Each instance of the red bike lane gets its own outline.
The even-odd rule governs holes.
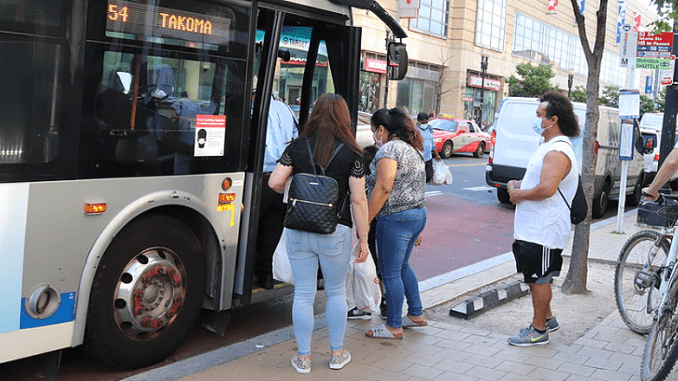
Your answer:
[[[444,194],[439,194],[426,198],[427,215],[427,223],[424,231],[422,244],[414,248],[410,261],[419,281],[425,280],[511,251],[511,245],[513,241],[513,222],[514,212],[512,207],[501,205],[489,205],[474,203],[467,200]]]

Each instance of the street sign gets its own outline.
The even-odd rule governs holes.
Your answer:
[[[659,71],[659,75],[660,81],[662,85],[672,85],[674,80],[673,75],[674,77],[675,59],[671,59],[670,62],[669,69],[667,70],[661,70]]]
[[[622,28],[621,34],[620,57],[620,67],[629,67],[633,68],[636,64],[637,46],[637,32],[634,32],[630,24],[625,24]]]
[[[671,59],[656,58],[652,58],[636,57],[636,68],[644,69],[659,70],[669,70],[671,62]]]
[[[624,118],[636,118],[639,116],[640,100],[640,91],[637,89],[619,89],[619,117],[623,119]]]
[[[648,69],[655,70],[669,70],[671,63],[675,58],[672,53],[673,37],[673,32],[664,32],[656,34],[652,32],[634,32],[630,24],[625,24],[622,29],[622,35],[620,49],[620,67]]]
[[[633,119],[622,119],[621,124],[621,131],[619,151],[619,160],[633,160],[634,134],[634,124]]]

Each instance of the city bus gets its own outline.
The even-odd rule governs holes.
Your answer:
[[[0,266],[5,270],[0,285],[0,364],[39,354],[54,356],[57,370],[61,349],[84,345],[85,351],[107,364],[127,368],[146,366],[170,355],[202,313],[213,328],[229,310],[289,292],[291,286],[279,284],[272,290],[256,289],[252,281],[268,109],[273,95],[297,103],[302,127],[316,98],[327,92],[337,92],[347,100],[355,123],[357,116],[361,29],[352,25],[352,6],[374,12],[396,36],[388,45],[390,79],[402,79],[408,65],[402,27],[374,0],[188,0],[0,0],[0,86]]]

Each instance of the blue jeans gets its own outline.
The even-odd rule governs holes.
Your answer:
[[[409,264],[409,260],[412,250],[417,239],[426,225],[427,212],[425,207],[379,216],[377,223],[376,236],[377,252],[382,279],[384,283],[388,313],[386,324],[393,328],[402,328],[402,308],[405,297],[407,299],[408,309],[408,315],[418,316],[423,314],[423,308],[419,293],[417,277]]]
[[[342,350],[347,317],[347,307],[345,293],[345,284],[348,268],[352,239],[352,230],[347,226],[338,224],[335,232],[331,234],[319,234],[290,229],[285,229],[287,233],[287,250],[294,277],[295,289],[292,312],[294,332],[300,357],[310,355],[311,351],[311,339],[314,326],[314,316],[313,305],[315,298],[317,284],[318,262],[322,270],[326,300],[326,319],[329,332],[330,350]]]

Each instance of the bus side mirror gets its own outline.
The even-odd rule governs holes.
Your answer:
[[[391,80],[402,80],[406,76],[408,68],[408,57],[405,44],[394,42],[388,42],[387,62],[388,78]]]

